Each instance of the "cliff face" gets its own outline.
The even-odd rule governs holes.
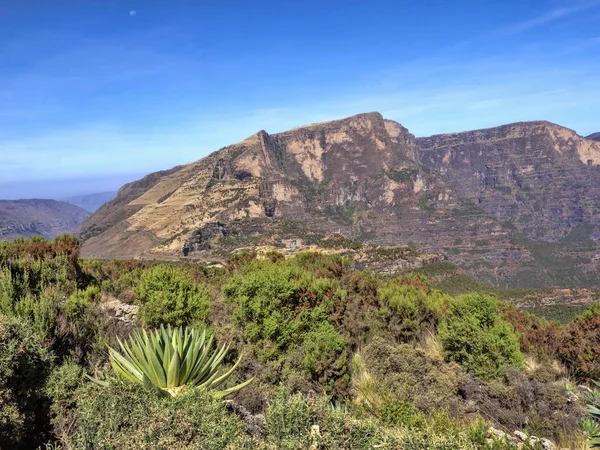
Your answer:
[[[51,200],[0,200],[0,240],[10,240],[20,237],[42,236],[47,239],[51,239],[58,235],[71,232],[90,216],[88,212],[76,206],[63,202]]]
[[[152,182],[143,180],[124,187],[116,200],[106,205],[80,228],[80,235],[85,239],[84,254],[100,257],[161,257],[194,256],[203,251],[261,242],[275,243],[286,238],[312,242],[329,233],[340,231],[350,236],[376,238],[376,226],[383,226],[382,236],[390,242],[395,241],[397,215],[426,218],[426,212],[419,207],[419,197],[424,194],[428,178],[420,168],[414,137],[398,124],[384,119],[376,112],[329,123],[306,126],[272,136],[262,131],[240,143],[222,149],[197,162],[163,173],[150,175]]]
[[[475,227],[473,234],[461,236],[462,242],[454,247],[455,260],[473,274],[478,272],[477,266],[483,264],[490,268],[488,280],[501,285],[503,279],[515,286],[598,285],[600,228],[600,144],[581,137],[571,130],[546,122],[515,123],[497,128],[418,139],[420,160],[428,170],[441,174],[448,187],[473,207],[464,220],[469,224],[488,219],[497,223],[496,228],[487,236]],[[501,237],[510,237],[510,245],[506,246],[502,241]]]
[[[262,131],[240,143],[222,149],[197,162],[152,175],[122,188],[116,199],[104,206],[78,229],[84,241],[83,256],[107,258],[206,258],[241,246],[262,245],[287,246],[292,240],[309,245],[332,233],[383,245],[409,245],[426,252],[442,252],[474,276],[502,285],[587,285],[598,281],[597,258],[600,235],[598,203],[600,184],[600,143],[577,136],[573,131],[544,122],[516,124],[485,130],[415,139],[406,129],[374,112],[332,122],[312,125],[272,135]],[[573,259],[573,274],[567,275],[542,267],[554,256]]]

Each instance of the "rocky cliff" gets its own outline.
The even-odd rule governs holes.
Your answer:
[[[482,265],[489,269],[487,280],[501,285],[503,280],[509,280],[509,284],[519,286],[597,286],[600,251],[600,144],[577,135],[574,131],[546,122],[532,122],[507,125],[490,129],[418,139],[417,144],[420,150],[420,162],[431,172],[441,174],[447,186],[459,196],[468,209],[462,216],[466,227],[451,251],[455,254],[452,259],[471,273],[482,271]],[[490,225],[487,235],[481,229],[482,222]]]
[[[121,189],[116,199],[105,205],[77,230],[84,241],[83,256],[106,258],[154,258],[159,259],[216,257],[238,247],[265,245],[282,248],[314,244],[333,233],[352,239],[388,246],[410,246],[429,253],[443,253],[471,274],[497,285],[583,287],[599,283],[598,261],[600,234],[599,192],[600,188],[600,143],[581,137],[570,130],[545,122],[519,123],[491,129],[416,139],[404,127],[373,112],[331,122],[311,125],[272,135],[262,131],[237,144],[226,147],[196,162],[148,176]]]
[[[32,199],[28,200],[0,200],[0,240],[10,240],[20,237],[42,236],[47,239],[51,239],[58,235],[71,232],[77,228],[90,214],[81,208],[67,203],[53,200],[45,200]]]

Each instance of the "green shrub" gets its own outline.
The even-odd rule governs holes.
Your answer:
[[[236,416],[228,412],[224,403],[214,399],[202,390],[191,389],[175,397],[167,398],[149,394],[142,386],[121,382],[115,382],[104,388],[88,382],[77,391],[77,428],[64,444],[66,448],[172,450],[229,449],[233,450],[256,447],[248,434],[246,425]]]
[[[99,288],[95,286],[90,286],[84,290],[78,290],[68,298],[65,304],[65,311],[69,317],[76,320],[82,318],[90,304],[94,303],[100,300],[101,296],[101,292]]]
[[[346,367],[347,359],[345,350],[347,342],[335,329],[329,322],[324,321],[320,321],[312,330],[305,334],[302,346],[301,347],[303,355],[303,367],[309,371],[314,377],[318,377],[319,382],[327,388],[333,388],[333,382],[336,378],[343,377],[346,373]]]
[[[245,336],[250,342],[265,346],[265,353],[277,353],[296,343],[303,333],[311,329],[315,320],[325,321],[324,310],[331,305],[333,298],[344,293],[338,292],[338,284],[332,279],[315,277],[308,273],[294,261],[287,261],[275,264],[265,261],[258,261],[248,265],[244,272],[234,277],[224,286],[223,291],[227,301],[235,305],[233,321],[244,328]]]
[[[51,242],[40,238],[24,239],[0,243],[0,314],[22,317],[30,321],[39,335],[49,340],[54,340],[61,303],[75,288],[79,274],[77,263],[77,255],[79,244],[75,239],[68,236],[61,236]]]
[[[423,426],[425,421],[425,417],[420,411],[416,410],[413,404],[396,400],[392,397],[388,397],[383,404],[379,411],[379,414],[383,422],[388,425],[399,425],[411,428],[419,428]]]
[[[223,288],[226,301],[234,305],[233,322],[243,329],[245,338],[251,345],[259,360],[270,363],[275,372],[285,369],[290,376],[300,375],[300,378],[311,378],[321,383],[327,390],[339,383],[344,384],[347,377],[346,341],[328,320],[334,304],[345,299],[346,293],[335,279],[316,276],[304,269],[308,266],[324,275],[337,270],[341,260],[328,258],[326,262],[318,260],[310,253],[299,258],[273,263],[266,261],[255,261],[247,264],[241,272],[233,277]],[[284,376],[280,373],[272,378]],[[301,374],[294,373],[297,369]]]
[[[51,370],[53,361],[42,340],[35,332],[32,326],[22,319],[7,317],[0,314],[0,440],[4,448],[34,448],[41,443],[47,428],[48,414],[48,400],[44,393],[44,386]]]
[[[275,444],[281,449],[293,449],[302,448],[310,444],[310,431],[313,424],[315,424],[317,416],[304,397],[300,394],[292,395],[288,392],[283,391],[268,405],[266,413],[267,426],[270,441]]]
[[[67,361],[53,370],[48,380],[45,391],[47,395],[51,400],[51,421],[53,429],[53,434],[61,440],[66,441],[71,436],[76,418],[76,391],[83,381],[83,368],[71,360]]]
[[[392,448],[388,434],[383,428],[374,421],[367,418],[358,419],[345,412],[332,410],[329,399],[325,396],[309,399],[298,394],[292,395],[286,390],[280,392],[274,400],[269,403],[266,414],[268,436],[267,438],[268,448],[287,450],[292,450],[308,448],[350,450],[364,450],[376,448]]]
[[[449,297],[439,291],[426,291],[413,286],[400,285],[392,281],[378,290],[379,298],[383,305],[380,312],[388,323],[388,327],[396,337],[402,340],[408,340],[418,336],[428,329],[435,329],[444,316],[445,310],[449,302]]]
[[[469,294],[455,298],[451,305],[450,312],[445,322],[440,326],[439,334],[447,360],[458,363],[468,371],[483,379],[492,379],[501,377],[504,373],[505,369],[511,367],[521,367],[523,363],[518,337],[509,323],[500,318],[499,301],[494,297],[482,294]]]
[[[321,405],[320,412],[322,419],[319,424],[320,437],[315,440],[319,449],[344,450],[370,450],[375,448],[394,449],[394,438],[389,431],[385,429],[375,421],[365,417],[358,418],[354,417],[347,413],[335,411],[325,411]]]
[[[30,294],[13,301],[11,307],[7,310],[1,311],[5,314],[23,318],[31,322],[34,329],[40,337],[51,340],[55,337],[58,318],[60,311],[60,304],[65,296],[52,285],[48,287],[36,297]]]
[[[204,286],[194,283],[191,279],[175,267],[163,265],[157,265],[143,272],[139,284],[136,289],[137,301],[140,305],[139,315],[145,324],[155,327],[161,324],[167,324],[175,326],[181,326],[199,323],[204,323],[208,321],[210,310],[210,293]]]
[[[459,389],[468,377],[457,364],[448,364],[443,361],[443,356],[426,348],[409,344],[398,344],[376,337],[361,352],[364,359],[363,370],[367,370],[377,381],[365,387],[371,391],[367,393],[367,397],[383,399],[378,403],[394,402],[414,405],[417,409],[426,412],[443,408],[458,409],[461,399],[459,395]],[[381,415],[382,406],[375,406],[374,414]],[[356,383],[360,382],[361,378],[358,373],[352,378]]]

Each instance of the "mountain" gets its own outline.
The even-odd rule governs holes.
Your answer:
[[[0,240],[10,240],[20,237],[42,236],[47,239],[51,239],[58,235],[74,231],[86,218],[90,217],[90,213],[76,206],[63,202],[52,200],[30,199],[26,200],[0,200]]]
[[[108,192],[83,195],[69,197],[64,199],[65,202],[69,203],[84,209],[92,213],[98,209],[104,204],[112,200],[117,196],[117,192]]]
[[[228,146],[194,163],[153,174],[123,187],[115,199],[102,207],[76,231],[84,239],[83,256],[102,258],[148,258],[163,259],[220,257],[238,247],[263,245],[286,248],[294,241],[300,248],[318,242],[332,233],[385,246],[407,245],[428,253],[441,253],[475,277],[502,287],[599,287],[600,225],[600,143],[578,136],[574,131],[546,122],[516,123],[495,128],[416,139],[406,128],[374,112],[326,123],[315,124],[272,135],[262,131],[237,144]]]
[[[587,139],[591,139],[596,141],[600,141],[600,132],[596,132],[598,133],[594,133],[588,136],[587,135]]]

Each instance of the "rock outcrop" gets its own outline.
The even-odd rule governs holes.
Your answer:
[[[387,120],[377,113],[367,113],[336,121],[311,125],[272,135],[263,130],[240,143],[222,149],[194,163],[151,175],[123,187],[116,199],[101,208],[77,230],[84,240],[83,255],[96,258],[213,259],[242,246],[267,245],[284,248],[294,241],[310,246],[331,233],[382,246],[409,246],[427,253],[442,253],[472,275],[500,286],[531,287],[591,287],[599,285],[600,231],[600,143],[578,136],[574,131],[546,122],[517,123],[496,128],[417,139],[398,123]]]

